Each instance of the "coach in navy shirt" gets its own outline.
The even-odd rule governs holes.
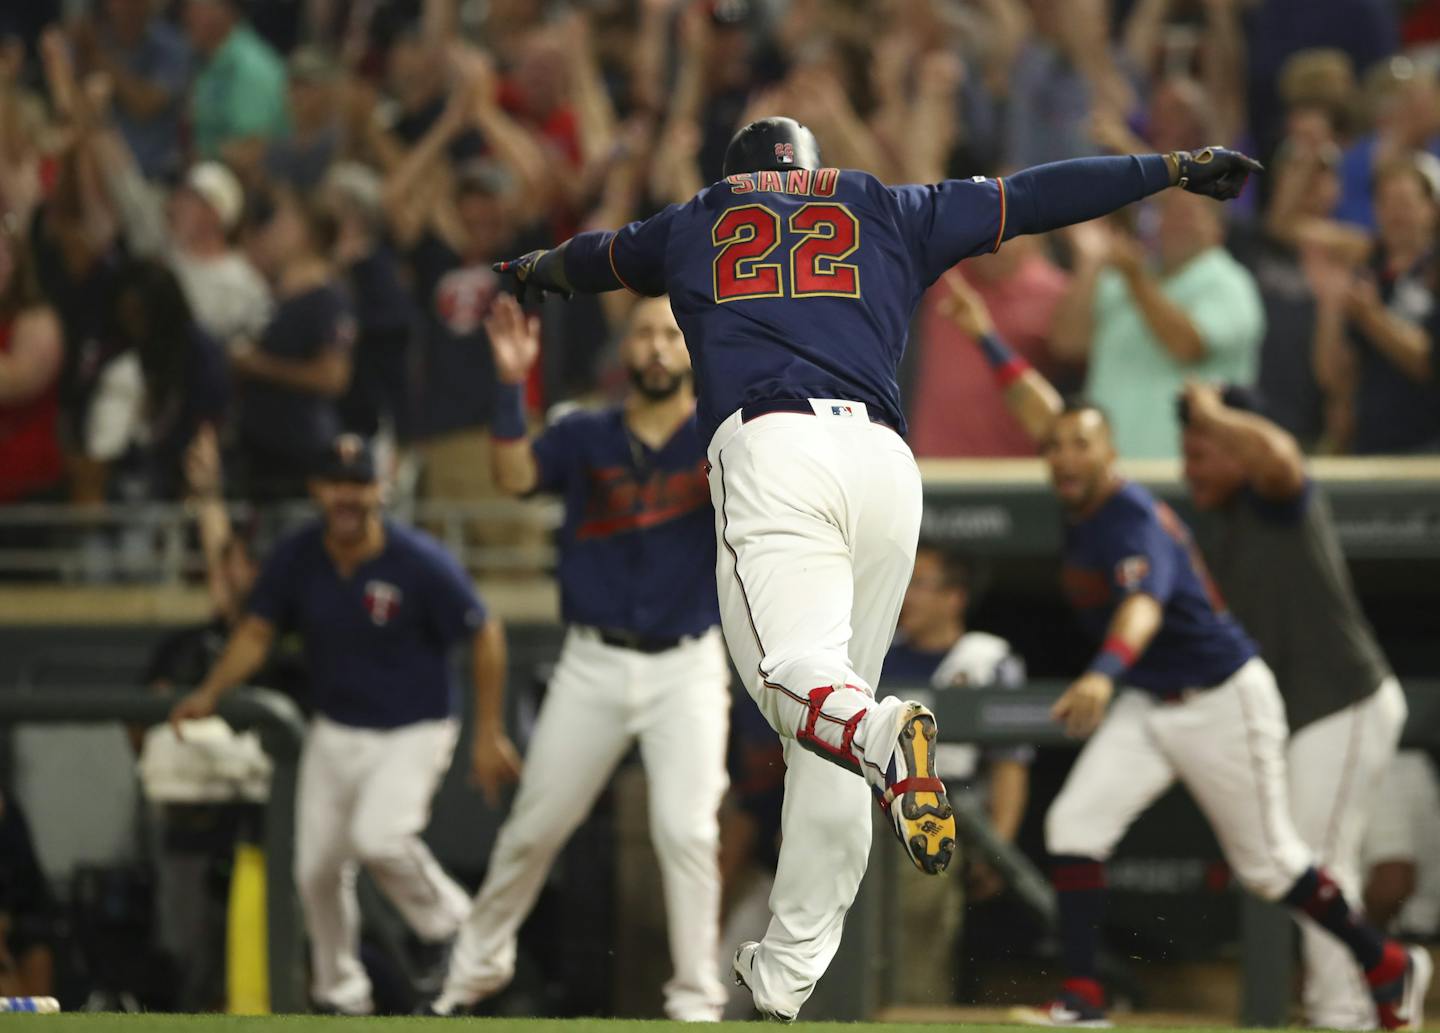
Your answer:
[[[359,959],[359,918],[354,893],[354,869],[363,863],[424,944],[441,945],[452,939],[469,906],[466,893],[442,871],[420,838],[436,787],[449,766],[458,734],[458,688],[452,676],[448,653],[464,639],[471,642],[476,710],[475,775],[492,800],[501,782],[518,774],[518,763],[500,722],[505,658],[503,631],[479,600],[464,569],[428,535],[384,520],[373,459],[360,438],[346,434],[337,440],[311,489],[324,517],[280,542],[267,559],[244,617],[201,686],[175,706],[171,722],[211,715],[225,692],[256,674],[279,629],[295,629],[303,639],[317,712],[302,758],[297,799],[296,876],[312,946],[312,996],[318,1008],[349,1015],[373,1011],[370,985]]]

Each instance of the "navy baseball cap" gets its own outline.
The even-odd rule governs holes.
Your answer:
[[[364,438],[356,434],[346,433],[337,437],[321,458],[314,475],[319,480],[358,483],[374,483],[377,479],[376,464],[372,448]]]

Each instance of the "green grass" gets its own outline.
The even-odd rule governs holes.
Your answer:
[[[217,1015],[134,1015],[74,1013],[54,1015],[0,1015],[0,1033],[23,1029],[44,1033],[98,1033],[113,1030],[123,1033],[155,1030],[159,1033],[340,1033],[351,1028],[365,1033],[442,1033],[449,1029],[473,1029],[487,1033],[654,1033],[696,1033],[709,1027],[664,1021],[585,1019],[508,1019],[344,1018],[305,1016],[245,1017]],[[884,1023],[848,1024],[799,1022],[787,1028],[796,1033],[833,1033],[848,1025],[866,1033],[937,1033],[945,1025]],[[964,1024],[965,1033],[984,1033],[991,1030],[1013,1033],[1025,1027]],[[722,1023],[721,1028],[776,1031],[785,1028],[766,1023]],[[1241,1033],[1230,1028],[1185,1027],[1185,1033]],[[1124,1033],[1176,1033],[1176,1027],[1155,1030],[1127,1025]]]

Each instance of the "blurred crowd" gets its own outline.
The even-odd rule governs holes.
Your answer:
[[[1018,239],[963,268],[1010,344],[1058,382],[1107,406],[1125,456],[1176,456],[1175,394],[1188,376],[1258,385],[1271,415],[1317,452],[1399,454],[1440,449],[1440,374],[1431,353],[1437,310],[1434,248],[1440,163],[1440,3],[1426,0],[147,0],[26,0],[0,9],[0,501],[169,500],[184,495],[183,454],[201,426],[220,433],[235,494],[258,502],[300,494],[315,457],[343,429],[383,438],[423,499],[473,499],[491,494],[486,434],[495,376],[482,322],[498,287],[492,260],[648,214],[718,178],[724,143],[746,119],[785,112],[813,126],[830,165],[867,168],[891,183],[993,174],[1061,157],[1231,145],[1257,154],[1269,167],[1233,211],[1180,191],[1045,240]],[[919,308],[905,377],[914,449],[921,456],[1018,456],[1030,450],[939,296]],[[610,296],[546,305],[543,357],[527,393],[533,412],[618,386],[611,333],[631,299]]]

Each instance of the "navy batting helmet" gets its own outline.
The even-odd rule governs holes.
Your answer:
[[[821,167],[820,151],[814,135],[807,127],[788,117],[771,117],[751,122],[738,131],[727,146],[723,164],[723,175],[728,176],[740,173],[797,168],[814,170]]]

